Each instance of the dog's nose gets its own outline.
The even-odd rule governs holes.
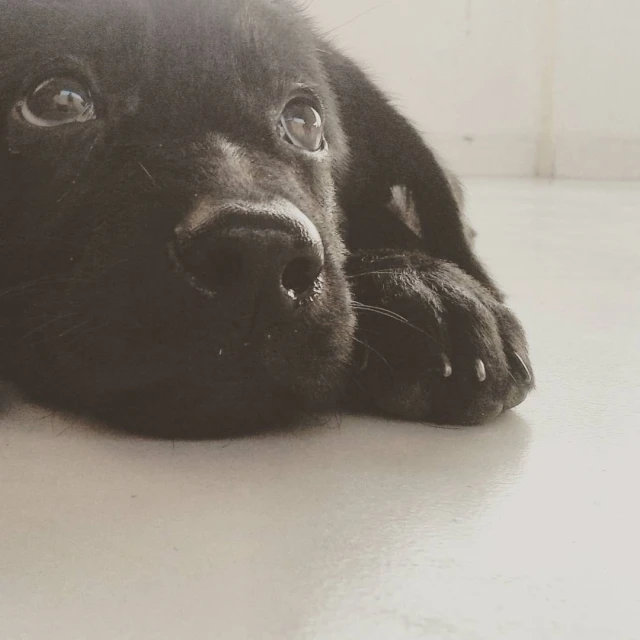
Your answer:
[[[201,206],[182,224],[176,228],[174,250],[177,262],[196,286],[229,302],[229,307],[244,307],[244,311],[268,315],[273,321],[294,310],[302,302],[313,299],[321,291],[324,262],[323,243],[316,227],[300,210],[290,203],[280,202],[269,205],[237,204],[215,208]]]

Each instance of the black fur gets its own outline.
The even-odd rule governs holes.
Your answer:
[[[0,374],[38,401],[98,417],[123,428],[176,437],[223,436],[275,428],[310,412],[346,406],[419,420],[471,424],[487,420],[523,401],[533,384],[524,333],[472,249],[451,181],[413,127],[398,113],[358,67],[318,34],[294,4],[276,0],[0,0]],[[228,299],[204,295],[176,269],[167,252],[176,228],[201,207],[232,201],[264,202],[282,198],[302,211],[319,231],[325,252],[324,287],[321,295],[285,322],[251,334]],[[44,79],[64,74],[89,85],[96,103],[97,119],[50,128],[35,127],[22,119],[15,106]],[[312,91],[322,106],[328,151],[314,157],[284,142],[278,132],[279,116],[289,97],[301,88]],[[400,186],[406,197],[399,203],[391,195]],[[415,213],[414,229],[404,218]]]

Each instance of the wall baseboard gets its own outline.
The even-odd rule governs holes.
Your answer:
[[[556,178],[571,178],[609,180],[640,180],[640,138],[629,138],[599,137],[586,134],[566,134],[558,135],[556,143]]]
[[[538,142],[534,136],[512,135],[462,135],[433,133],[425,135],[425,138],[438,154],[448,168],[462,176],[477,177],[532,177],[536,170],[536,155]]]
[[[538,141],[532,136],[508,135],[481,135],[465,136],[436,133],[424,136],[441,158],[446,166],[461,176],[472,177],[535,177],[537,172],[536,159]],[[597,137],[587,133],[558,135],[555,141],[555,171],[552,177],[564,179],[609,180],[640,180],[640,138]]]

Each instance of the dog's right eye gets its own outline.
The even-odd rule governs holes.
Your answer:
[[[96,119],[95,105],[89,90],[76,79],[64,76],[51,78],[39,84],[30,92],[28,96],[16,105],[16,109],[21,117],[28,123],[34,126],[47,128],[74,123],[83,123]]]
[[[285,108],[281,117],[281,124],[285,139],[297,147],[313,153],[320,151],[324,144],[324,124],[321,115],[313,106],[303,99],[296,98],[290,101]]]

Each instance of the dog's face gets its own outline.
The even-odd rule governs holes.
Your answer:
[[[27,380],[39,397],[98,412],[158,432],[193,434],[225,431],[225,425],[253,429],[333,401],[341,388],[351,355],[355,322],[343,266],[340,213],[336,204],[335,180],[345,160],[345,143],[334,98],[317,55],[316,37],[289,3],[264,0],[60,0],[56,2],[9,0],[0,27],[0,276],[5,362],[13,380]]]

